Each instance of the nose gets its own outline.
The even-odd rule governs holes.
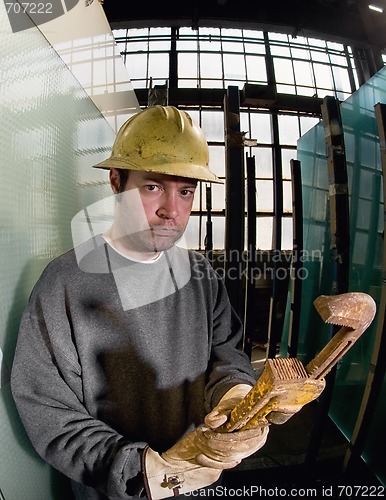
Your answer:
[[[179,212],[178,207],[177,193],[173,192],[165,192],[162,197],[160,205],[156,212],[159,217],[163,219],[175,219],[178,215]]]

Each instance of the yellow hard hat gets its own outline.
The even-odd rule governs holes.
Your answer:
[[[209,151],[207,143],[201,128],[195,124],[188,113],[171,106],[160,106],[156,105],[145,109],[128,119],[121,127],[118,132],[112,148],[111,156],[93,167],[108,169],[113,168],[146,171],[191,178],[206,182],[223,183],[209,168]]]

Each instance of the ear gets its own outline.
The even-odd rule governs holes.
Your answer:
[[[120,191],[120,176],[118,170],[115,168],[111,168],[109,172],[109,176],[110,182],[111,187],[114,193],[114,194],[118,194]]]

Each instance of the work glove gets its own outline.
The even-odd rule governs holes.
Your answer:
[[[230,412],[234,407],[251,389],[250,385],[240,384],[230,389],[223,397],[218,404],[205,418],[205,425],[201,426],[187,434],[168,450],[160,454],[148,447],[144,450],[143,463],[143,470],[146,488],[149,499],[154,500],[162,499],[177,494],[185,494],[210,485],[218,480],[223,470],[234,467],[244,458],[254,453],[265,444],[268,432],[268,425],[264,425],[257,428],[229,433],[215,432],[226,421]]]
[[[233,409],[246,395],[252,388],[252,386],[248,384],[237,384],[227,391],[212,411],[205,416],[204,422],[206,426],[213,430],[219,427],[227,421],[230,413]]]
[[[156,500],[166,498],[172,496],[185,494],[208,486],[216,482],[220,477],[222,470],[202,466],[196,461],[196,457],[201,453],[194,443],[198,429],[189,433],[181,439],[171,448],[164,453],[160,454],[148,447],[144,450],[143,461],[143,471],[147,496],[151,500]]]
[[[214,469],[229,469],[234,467],[239,464],[242,460],[257,452],[266,442],[268,434],[268,424],[246,430],[242,430],[231,432],[218,432],[205,427],[198,429],[194,439],[194,443],[200,453],[196,457],[196,462],[205,467],[210,467]]]
[[[195,445],[201,452],[196,458],[197,463],[207,467],[226,469],[232,468],[239,464],[242,460],[258,451],[266,442],[268,434],[268,422],[255,428],[231,432],[221,432],[217,431],[228,419],[230,413],[233,409],[245,396],[253,388],[248,384],[237,384],[230,389],[221,399],[217,405],[204,419],[204,426],[196,434],[194,440]]]

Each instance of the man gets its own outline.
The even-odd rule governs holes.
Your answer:
[[[230,410],[252,388],[256,377],[248,358],[240,349],[241,325],[231,307],[223,284],[204,257],[176,245],[188,223],[197,181],[221,182],[208,168],[208,147],[202,132],[186,113],[171,107],[154,106],[138,113],[122,126],[115,140],[111,156],[95,167],[109,169],[111,186],[116,196],[114,220],[108,230],[54,260],[43,272],[32,293],[21,323],[12,372],[12,391],[20,416],[36,450],[46,461],[71,479],[76,499],[125,499],[145,497],[158,499],[189,492],[215,483],[223,470],[234,466],[263,446],[267,437],[268,427],[230,434],[215,431],[226,420]]]

